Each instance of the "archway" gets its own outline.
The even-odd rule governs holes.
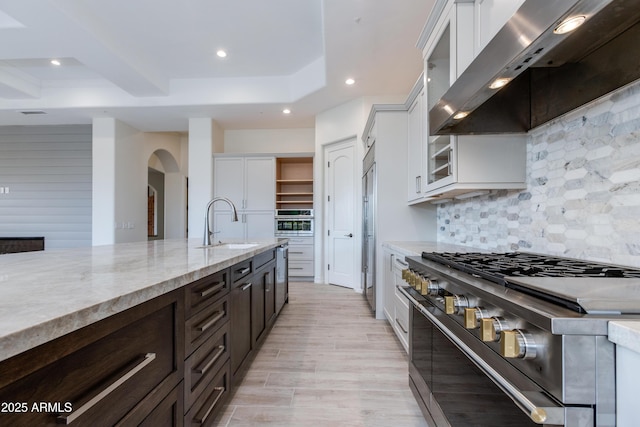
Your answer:
[[[148,160],[148,188],[147,195],[148,217],[148,239],[153,240],[171,238],[181,238],[186,237],[186,196],[187,192],[186,185],[186,178],[181,174],[178,163],[171,153],[163,149],[158,149],[151,154]]]

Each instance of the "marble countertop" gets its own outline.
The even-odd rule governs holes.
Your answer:
[[[627,348],[635,352],[640,353],[640,321],[627,321],[622,320],[618,321],[610,321],[608,325],[608,339],[616,344]]]
[[[382,243],[382,247],[387,247],[391,249],[402,253],[406,256],[420,256],[423,251],[428,252],[488,252],[476,248],[465,246],[444,243],[440,243],[435,241],[386,241]]]
[[[201,239],[182,239],[110,245],[64,250],[54,250],[0,255],[0,361],[120,312],[235,264],[282,243],[282,239],[257,240],[258,245],[247,249],[231,249],[223,247],[200,248]]]

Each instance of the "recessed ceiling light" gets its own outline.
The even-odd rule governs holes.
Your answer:
[[[286,108],[282,110],[283,114],[290,114],[291,112],[291,110],[287,108]]]
[[[61,64],[61,62],[60,61],[56,59],[53,59],[49,62],[53,65],[56,66],[60,66]]]
[[[345,84],[349,85],[353,85],[355,82],[355,80],[353,78],[349,78],[345,80]]]
[[[489,88],[494,89],[498,89],[503,87],[507,84],[508,84],[511,79],[507,78],[499,78],[495,80],[489,85]]]
[[[586,20],[586,16],[581,15],[566,19],[559,24],[553,31],[556,34],[565,34],[574,30],[583,24]]]
[[[216,55],[221,58],[225,58],[227,55],[226,51],[221,49],[216,52]]]

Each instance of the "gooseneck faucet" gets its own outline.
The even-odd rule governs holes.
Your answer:
[[[211,236],[213,233],[210,228],[209,215],[210,209],[213,204],[218,201],[223,201],[227,203],[230,207],[232,211],[232,217],[231,222],[237,222],[238,220],[237,211],[235,206],[231,200],[225,197],[214,197],[207,205],[205,211],[205,224],[204,233],[203,246],[211,246]]]

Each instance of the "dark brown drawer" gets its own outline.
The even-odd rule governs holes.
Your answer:
[[[228,322],[229,318],[229,296],[227,295],[206,307],[185,321],[185,354],[187,357],[209,337],[213,335],[221,326]]]
[[[214,425],[215,418],[223,407],[229,395],[230,389],[230,364],[228,361],[207,386],[196,400],[192,407],[187,411],[184,422],[185,426],[201,426],[206,427]]]
[[[230,287],[230,283],[229,270],[227,269],[203,278],[189,285],[185,289],[185,315],[187,319],[195,313],[207,306],[210,303],[228,294]]]
[[[153,407],[172,389],[179,383],[182,365],[176,352],[176,302],[157,309],[129,323],[125,323],[120,328],[98,340],[0,389],[0,402],[26,403],[29,410],[25,413],[0,413],[0,425],[23,426],[51,426],[63,423],[80,426],[113,426],[156,389],[167,390],[158,394],[155,404],[152,399],[147,401]],[[38,363],[37,351],[57,351],[55,344],[34,349],[32,363]],[[40,405],[40,401],[47,405],[42,412],[33,410],[33,404]],[[120,317],[128,319],[132,317],[130,312]]]
[[[195,400],[202,392],[229,359],[229,321],[211,337],[204,342],[185,362],[185,408],[189,409]]]
[[[247,260],[235,265],[231,267],[231,279],[233,284],[236,285],[236,282],[249,275],[252,273],[252,259]]]
[[[255,256],[253,260],[253,264],[254,272],[258,270],[263,266],[276,258],[276,252],[275,248],[270,250],[266,251]]]

